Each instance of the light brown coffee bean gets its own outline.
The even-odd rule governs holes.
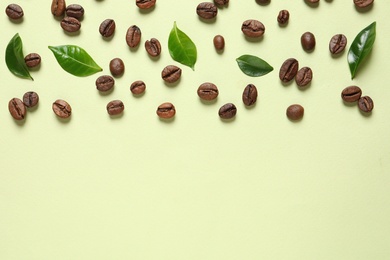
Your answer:
[[[217,51],[221,51],[223,50],[225,46],[225,42],[224,37],[220,35],[216,35],[213,39],[213,43],[215,48]]]
[[[147,9],[151,8],[156,5],[156,0],[136,0],[136,5],[141,9]]]
[[[176,111],[175,107],[172,103],[168,102],[166,102],[157,107],[156,113],[158,116],[159,117],[163,119],[168,119],[173,117],[174,115],[175,117]]]
[[[65,10],[66,15],[69,17],[73,17],[79,20],[84,16],[84,9],[81,5],[77,4],[72,4],[68,6],[67,6]]]
[[[174,65],[167,65],[163,70],[161,74],[162,79],[166,82],[169,83],[173,83],[180,79],[182,71],[180,68]]]
[[[218,13],[218,9],[217,8],[213,3],[209,2],[203,2],[199,4],[198,5],[196,11],[199,17],[200,17],[207,20],[212,19],[216,17]]]
[[[134,25],[133,25],[129,27],[126,34],[126,42],[129,47],[134,48],[138,46],[140,42],[142,34],[140,29],[138,26]]]
[[[297,73],[295,77],[295,81],[298,86],[301,87],[307,86],[312,80],[313,74],[311,68],[307,67],[302,67]]]
[[[68,17],[68,16],[63,18],[60,24],[64,31],[72,33],[72,32],[76,32],[80,30],[81,26],[81,24],[79,20],[73,17]]]
[[[260,21],[252,19],[250,19],[245,21],[244,21],[241,27],[241,29],[245,36],[252,38],[262,37],[265,32],[265,26]]]
[[[110,71],[113,76],[117,77],[122,76],[125,70],[125,66],[123,60],[119,58],[115,58],[110,61],[109,66]]]
[[[120,100],[113,100],[109,102],[106,107],[107,113],[112,116],[121,114],[124,110],[125,107],[124,106],[123,102]]]
[[[358,102],[358,106],[361,111],[365,113],[371,113],[374,107],[374,103],[372,99],[368,96],[363,96],[359,98]]]
[[[252,84],[248,84],[245,88],[242,95],[242,99],[245,106],[251,106],[255,104],[257,100],[258,94],[256,86]]]
[[[373,4],[374,0],[354,0],[354,3],[356,7],[361,8],[367,7]]]
[[[146,84],[143,81],[139,80],[134,82],[133,82],[130,87],[130,91],[135,95],[139,95],[144,93],[146,88]]]
[[[347,39],[345,35],[341,34],[335,34],[331,39],[329,43],[329,51],[333,54],[338,54],[342,52],[345,48],[347,44]]]
[[[281,67],[279,73],[279,77],[281,81],[286,83],[292,80],[296,75],[298,71],[299,64],[297,60],[294,58],[290,58],[285,61],[284,62]]]
[[[206,83],[202,83],[198,88],[197,93],[200,98],[208,101],[213,100],[217,98],[219,94],[219,91],[216,85],[212,83],[208,82],[204,82]]]
[[[102,36],[106,38],[110,37],[114,34],[116,27],[115,21],[112,19],[106,19],[100,24],[99,28],[99,32]]]
[[[61,99],[57,99],[52,105],[52,109],[53,111],[58,117],[63,118],[68,118],[71,116],[72,112],[71,106],[65,101]]]
[[[66,3],[65,0],[52,0],[51,8],[51,12],[54,16],[59,17],[64,15],[66,7]]]
[[[231,119],[235,117],[237,112],[237,110],[236,106],[232,103],[227,103],[220,107],[218,114],[221,119]]]
[[[294,105],[291,105],[287,108],[286,113],[287,117],[291,120],[299,120],[303,118],[304,113],[304,109],[301,105],[297,104],[292,104]]]
[[[147,52],[150,56],[155,57],[159,56],[161,52],[161,45],[159,41],[155,38],[151,38],[151,39],[146,41],[145,44],[145,48]]]
[[[355,102],[359,100],[362,94],[362,90],[357,86],[349,86],[344,89],[341,94],[341,98],[346,102]]]
[[[98,77],[95,83],[97,90],[102,91],[100,92],[105,92],[109,91],[114,87],[115,83],[115,82],[114,78],[109,75],[103,75],[99,77]]]
[[[32,68],[37,67],[41,62],[41,58],[39,54],[35,53],[31,53],[27,55],[26,56],[24,59],[27,66],[27,67]]]
[[[20,5],[16,4],[9,4],[6,8],[5,13],[6,11],[6,14],[10,19],[15,20],[22,18],[24,15],[23,9],[22,9]]]
[[[39,97],[37,93],[32,91],[28,91],[30,92],[26,92],[23,96],[23,102],[26,107],[31,108],[37,105],[39,101]]]
[[[18,98],[14,98],[10,100],[8,104],[8,108],[11,115],[15,120],[23,120],[26,116],[26,108],[24,103]]]

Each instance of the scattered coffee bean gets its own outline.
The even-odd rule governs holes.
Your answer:
[[[355,102],[359,100],[362,94],[362,90],[357,86],[349,86],[344,89],[341,94],[341,98],[346,102]]]
[[[176,110],[173,104],[168,102],[166,102],[157,107],[156,112],[159,118],[167,119],[171,118],[176,114]]]
[[[296,75],[298,70],[299,64],[297,60],[293,58],[290,58],[286,60],[282,65],[279,72],[279,77],[281,81],[286,83],[287,82],[291,81]]]
[[[155,38],[151,38],[151,39],[146,41],[145,44],[145,48],[147,52],[150,56],[155,57],[159,56],[161,52],[161,46],[160,42],[156,39]]]
[[[197,93],[200,98],[208,101],[216,99],[218,97],[219,93],[217,86],[215,84],[208,82],[204,82],[206,83],[202,83],[198,88]]]
[[[119,58],[115,58],[110,61],[109,68],[112,75],[118,77],[116,76],[120,76],[124,73],[125,67],[124,62]]]
[[[115,82],[114,78],[109,75],[103,75],[99,77],[98,77],[95,83],[97,90],[101,91],[102,92],[106,92],[110,90],[114,87]]]
[[[116,115],[121,114],[124,110],[124,105],[122,101],[118,100],[113,100],[108,103],[106,107],[107,113],[112,116],[112,115]]]
[[[282,25],[286,24],[288,22],[289,18],[290,15],[288,10],[281,10],[279,13],[279,14],[277,18],[278,23]]]
[[[5,12],[10,19],[15,20],[22,18],[24,14],[23,9],[17,4],[9,4],[6,8]]]
[[[141,38],[142,33],[139,27],[135,25],[133,25],[129,27],[126,34],[126,41],[128,46],[132,48],[134,48],[139,45]]]
[[[80,30],[81,26],[81,24],[79,20],[73,17],[69,17],[67,16],[62,19],[61,23],[60,23],[62,28],[67,32],[76,32]]]
[[[216,5],[221,7],[224,6],[228,5],[229,1],[230,0],[214,0],[214,2]]]
[[[139,95],[145,92],[146,86],[146,85],[143,81],[139,80],[134,82],[133,82],[130,87],[130,91],[135,95]]]
[[[14,98],[10,100],[8,104],[8,108],[11,115],[15,120],[22,120],[25,118],[26,114],[26,108],[24,103],[18,98]]]
[[[39,97],[37,93],[32,91],[28,91],[30,92],[26,92],[23,96],[23,102],[26,107],[31,108],[37,105],[38,101],[39,101]]]
[[[316,43],[315,36],[310,32],[305,32],[301,37],[301,44],[304,50],[308,51],[312,51],[315,47]]]
[[[225,43],[224,37],[220,35],[216,35],[213,39],[213,43],[216,50],[218,51],[222,51],[224,49]]]
[[[54,16],[58,17],[63,16],[65,12],[66,6],[65,0],[52,0],[51,8],[51,12]]]
[[[84,15],[84,9],[81,5],[77,4],[72,4],[68,6],[67,5],[65,12],[67,16],[76,18],[76,19],[80,20]]]
[[[213,3],[209,2],[201,2],[197,7],[196,11],[199,17],[203,18],[204,19],[212,19],[216,17],[218,13],[218,9],[217,8]]]
[[[287,117],[291,120],[298,120],[302,118],[304,114],[304,109],[301,105],[297,104],[292,104],[294,105],[290,105],[287,109],[286,112]]]
[[[269,4],[271,0],[257,0],[255,1],[259,4],[265,5],[263,4]]]
[[[307,2],[312,3],[317,3],[320,1],[318,0],[306,0]]]
[[[362,96],[364,97],[360,97],[358,101],[358,106],[361,111],[366,113],[370,113],[373,110],[374,106],[373,100],[368,96]]]
[[[300,87],[303,87],[308,85],[312,80],[313,74],[311,68],[307,67],[302,67],[297,73],[295,77],[296,84]]]
[[[161,74],[163,80],[168,83],[173,83],[180,79],[182,71],[180,68],[174,65],[167,65],[163,70]]]
[[[252,19],[251,19],[244,21],[241,27],[241,29],[245,36],[252,38],[254,38],[261,37],[265,32],[265,26],[260,21]]]
[[[345,35],[341,34],[335,34],[331,39],[329,43],[329,49],[332,54],[338,54],[342,52],[345,48],[347,44],[347,39]]]
[[[354,0],[354,2],[355,6],[359,8],[363,8],[371,5],[372,3],[373,5],[374,0]]]
[[[102,36],[106,38],[110,37],[114,34],[116,27],[115,21],[112,19],[106,19],[100,24],[99,28],[99,32]]]
[[[156,0],[136,0],[136,5],[141,9],[148,9],[154,6],[155,6],[156,2]]]
[[[65,101],[61,99],[57,99],[52,105],[53,112],[59,117],[62,118],[69,118],[71,115],[72,110],[70,105]]]
[[[245,88],[242,95],[242,99],[245,106],[251,106],[256,103],[258,95],[257,89],[255,85],[251,84],[248,84]]]
[[[237,113],[237,109],[235,105],[231,103],[227,103],[220,107],[220,108],[218,112],[220,118],[225,119],[231,119],[231,118],[235,117],[236,113]]]
[[[35,53],[29,53],[24,59],[27,66],[27,67],[32,68],[37,67],[41,62],[41,58],[39,54]]]

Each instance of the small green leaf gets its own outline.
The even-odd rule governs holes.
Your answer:
[[[241,71],[247,75],[253,77],[257,77],[262,76],[272,71],[273,67],[271,66],[265,61],[258,57],[251,55],[243,55],[236,59],[236,60]]]
[[[359,66],[371,51],[376,37],[376,22],[374,22],[368,26],[361,31],[355,38],[350,47],[347,57],[352,79],[355,77],[357,70]]]
[[[170,33],[168,41],[168,46],[169,52],[172,58],[176,61],[182,64],[191,67],[194,71],[194,66],[196,62],[197,58],[197,50],[195,45],[191,39],[183,32],[177,27],[176,22],[174,22],[174,25]]]
[[[24,60],[23,50],[23,46],[22,41],[18,33],[14,35],[14,36],[7,45],[6,50],[5,58],[6,64],[11,73],[19,77],[33,80],[29,72]]]
[[[88,76],[98,72],[103,70],[102,69],[83,48],[73,45],[64,45],[60,46],[54,46],[56,47],[50,46],[48,47],[53,53],[59,64],[64,70],[73,75],[81,77]]]

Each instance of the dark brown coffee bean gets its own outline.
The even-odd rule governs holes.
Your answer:
[[[161,46],[160,42],[156,39],[155,38],[151,38],[151,39],[146,41],[145,44],[145,48],[147,52],[150,56],[155,57],[159,56],[161,52]]]
[[[362,96],[364,97],[360,97],[360,99],[358,101],[358,106],[361,111],[366,113],[370,113],[373,110],[374,106],[373,100],[368,96]]]
[[[99,28],[99,32],[102,36],[107,38],[112,36],[114,34],[116,27],[115,21],[112,19],[106,19],[100,24]]]
[[[145,92],[146,86],[146,85],[143,81],[139,80],[134,82],[133,82],[130,87],[130,91],[135,95],[139,95]]]
[[[108,103],[106,107],[107,113],[110,115],[116,115],[121,114],[124,110],[124,105],[122,101],[118,100],[113,100]]]
[[[81,5],[77,4],[72,4],[68,6],[67,5],[65,12],[67,16],[76,18],[76,19],[80,20],[84,15],[84,9]]]
[[[35,53],[30,53],[24,58],[25,62],[25,63],[29,68],[33,68],[37,66],[41,63],[41,58],[39,54]]]
[[[111,60],[109,66],[110,71],[113,76],[120,76],[124,73],[125,67],[124,62],[119,58],[115,58]]]
[[[139,45],[141,38],[142,34],[140,29],[138,26],[134,25],[133,25],[129,27],[126,34],[126,41],[128,46],[132,48],[134,48]]]
[[[299,87],[303,87],[309,84],[312,80],[313,74],[311,68],[307,67],[302,67],[297,73],[295,77],[295,81],[296,83]]]
[[[81,26],[81,24],[79,20],[73,17],[69,17],[67,16],[62,19],[61,23],[60,23],[62,28],[67,32],[76,32],[80,30]]]
[[[102,92],[106,92],[110,90],[114,87],[115,83],[115,82],[114,78],[108,75],[103,75],[99,77],[98,77],[95,83],[97,90],[101,91]]]
[[[51,12],[54,16],[59,17],[64,15],[66,7],[66,3],[65,0],[52,0],[51,8]]]
[[[289,17],[290,15],[288,10],[281,10],[278,15],[277,20],[279,24],[283,25],[287,23],[289,19]]]
[[[338,54],[342,52],[345,48],[347,44],[347,39],[345,35],[341,34],[335,34],[331,39],[329,43],[329,49],[332,54]]]
[[[24,103],[18,98],[14,98],[10,100],[8,104],[8,108],[11,115],[15,120],[22,120],[25,118],[26,114],[26,108]]]
[[[156,113],[160,118],[167,119],[171,118],[176,114],[176,110],[173,104],[168,102],[166,102],[157,107]]]
[[[24,14],[23,9],[17,4],[9,4],[6,8],[5,12],[9,18],[14,20],[22,18]]]
[[[30,92],[26,92],[23,96],[23,102],[26,107],[31,108],[38,104],[39,98],[39,97],[37,93],[32,91],[28,91]]]
[[[301,105],[297,104],[292,104],[294,105],[290,105],[287,109],[286,112],[287,117],[291,120],[298,120],[302,118],[304,114],[304,109]]]
[[[196,11],[199,17],[203,18],[204,19],[212,19],[216,17],[218,13],[218,9],[217,8],[213,3],[209,2],[201,2],[197,7]]]
[[[262,5],[267,4],[269,4],[271,0],[256,0],[257,3]]]
[[[198,87],[197,93],[200,98],[208,101],[213,100],[217,98],[219,94],[219,91],[216,85],[212,83],[208,82],[205,82]]]
[[[136,0],[136,5],[141,9],[148,9],[154,6],[155,6],[156,2],[156,0]]]
[[[362,90],[357,86],[349,86],[344,89],[341,94],[341,98],[346,102],[355,102],[359,100],[362,94]]]
[[[359,8],[363,8],[368,6],[372,4],[373,4],[374,0],[354,0],[354,2],[355,6]]]
[[[225,43],[224,37],[220,35],[216,35],[213,39],[213,43],[216,50],[218,51],[222,51],[224,49]]]
[[[299,64],[297,60],[293,58],[290,58],[286,60],[282,65],[279,72],[279,77],[281,81],[286,83],[287,82],[291,81],[296,75],[298,70]]]
[[[182,71],[180,68],[174,65],[167,65],[163,70],[161,74],[163,80],[168,83],[173,83],[180,79]]]
[[[71,116],[72,110],[70,105],[65,101],[61,99],[57,99],[52,105],[53,112],[59,117],[62,118],[68,118]]]
[[[305,32],[301,37],[301,44],[304,50],[308,51],[312,51],[315,47],[316,43],[315,36],[310,32]]]
[[[237,113],[237,109],[235,105],[231,103],[227,103],[221,107],[220,108],[218,112],[220,118],[225,119],[230,119],[234,117],[235,117],[236,113]]]
[[[221,7],[222,6],[228,5],[229,1],[230,0],[214,0],[214,2],[216,5]]]
[[[256,103],[258,95],[257,89],[256,86],[252,84],[248,84],[245,88],[243,92],[242,97],[243,102],[246,106],[250,106]]]
[[[250,19],[245,21],[244,21],[241,27],[241,29],[245,36],[253,38],[261,37],[265,32],[265,26],[260,21],[252,19]]]

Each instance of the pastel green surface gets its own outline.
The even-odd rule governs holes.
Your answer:
[[[152,11],[140,11],[133,1],[112,0],[78,1],[86,9],[80,33],[71,35],[65,33],[50,12],[50,1],[19,1],[25,14],[22,22],[11,22],[4,13],[1,17],[2,31],[0,46],[2,56],[9,40],[17,33],[22,36],[24,53],[36,52],[42,56],[40,69],[31,72],[34,82],[20,79],[9,72],[4,61],[0,65],[0,129],[0,260],[131,259],[207,260],[224,259],[388,260],[390,256],[390,89],[386,78],[390,67],[389,52],[390,4],[386,1],[376,1],[371,9],[360,13],[354,6],[352,0],[336,1],[321,0],[318,6],[310,6],[302,0],[272,0],[269,5],[258,5],[255,0],[231,1],[228,7],[220,9],[216,20],[210,23],[200,20],[196,14],[197,1],[159,0]],[[346,34],[350,44],[359,31],[373,21],[377,22],[375,44],[355,78],[351,80],[347,60],[347,48],[340,56],[332,57],[328,49],[329,38],[338,33]],[[65,44],[83,46],[104,71],[82,78],[71,76],[59,66],[48,47]],[[195,71],[172,60],[167,49],[168,37],[174,21],[188,34],[197,46],[198,56]],[[278,77],[279,66],[289,57],[297,58],[301,67],[308,66],[314,71],[311,86],[301,91],[294,82],[283,86]],[[357,85],[376,102],[371,116],[362,115],[355,105],[345,105],[340,98],[341,90],[350,85]],[[40,95],[39,107],[28,111],[27,119],[21,123],[14,121],[8,111],[8,101],[32,90]],[[235,58],[248,53],[260,57],[275,67],[271,73],[259,78],[248,77],[238,68]],[[124,75],[116,80],[114,91],[105,95],[99,94],[95,85],[97,76],[109,74],[108,63],[114,57],[121,57],[126,67]],[[261,40],[246,39],[240,30],[242,22],[247,19],[259,19],[267,28]],[[196,93],[198,86],[207,80],[219,86],[220,94],[216,102],[206,103],[200,101]],[[170,63],[183,69],[181,81],[174,86],[163,84],[161,70]],[[67,100],[74,110],[69,121],[58,120],[50,107],[59,98]],[[142,29],[142,39],[139,49],[129,49],[125,40],[126,29],[135,23]],[[242,92],[248,83],[256,84],[259,94],[257,105],[247,109],[241,101]],[[173,121],[160,121],[155,113],[157,106],[164,102],[172,102],[178,110]],[[218,118],[218,108],[229,101],[236,104],[238,111],[235,120],[226,123]],[[115,19],[117,27],[113,39],[105,40],[98,33],[99,24],[107,18]],[[285,117],[286,107],[299,102],[305,109],[304,119],[294,124]],[[150,58],[143,47],[144,41],[153,37],[162,43],[162,53],[159,59]],[[121,99],[126,106],[122,117],[109,118],[105,105],[113,99]],[[300,45],[300,35],[309,30],[316,36],[317,46],[312,53],[305,52]],[[142,79],[147,85],[145,94],[137,98],[129,92],[130,83]],[[290,11],[290,23],[281,28],[275,19],[282,8]],[[225,37],[226,46],[223,53],[216,53],[212,41],[218,33]],[[9,3],[1,2],[0,7],[4,10]]]

